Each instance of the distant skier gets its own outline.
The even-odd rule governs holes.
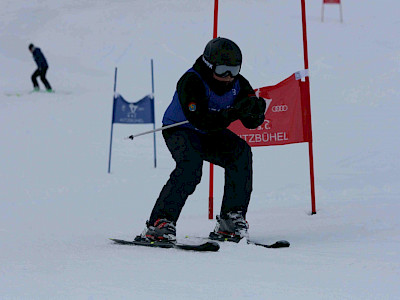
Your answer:
[[[31,78],[34,88],[35,91],[39,91],[39,85],[37,79],[39,76],[45,87],[48,92],[52,92],[52,89],[47,79],[46,78],[46,73],[49,67],[47,61],[39,47],[35,47],[32,43],[28,46],[30,52],[31,52],[36,63],[38,68],[35,71],[32,75]]]
[[[264,99],[258,98],[250,84],[240,73],[242,61],[241,49],[231,40],[219,37],[208,42],[203,53],[189,70],[178,81],[176,91],[171,102],[164,115],[162,122],[164,126],[188,120],[190,123],[163,130],[163,136],[167,146],[177,165],[163,188],[155,204],[145,229],[142,234],[136,237],[136,241],[176,241],[176,223],[187,199],[195,190],[201,179],[202,173],[203,161],[207,161],[225,169],[225,183],[221,211],[214,231],[209,234],[212,239],[238,241],[247,235],[248,226],[246,216],[252,190],[252,154],[250,146],[242,139],[227,128],[231,122],[239,119],[245,127],[252,129],[256,128],[263,123],[266,106]]]

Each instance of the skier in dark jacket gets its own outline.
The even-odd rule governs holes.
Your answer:
[[[32,75],[31,78],[34,88],[35,92],[39,90],[39,85],[37,81],[37,77],[41,76],[40,77],[41,80],[45,86],[45,87],[48,92],[52,92],[52,89],[47,79],[46,78],[46,73],[49,67],[47,61],[39,47],[35,47],[32,43],[28,46],[30,52],[31,52],[36,63],[38,68],[35,71]]]
[[[171,103],[164,114],[163,121],[164,126],[188,120],[189,123],[164,130],[163,135],[167,146],[176,163],[176,167],[161,192],[152,211],[146,227],[142,234],[136,237],[136,240],[159,240],[176,241],[176,223],[187,198],[194,192],[196,187],[201,180],[203,161],[207,161],[225,169],[225,183],[221,209],[214,232],[209,233],[211,238],[224,240],[229,239],[237,241],[246,236],[248,227],[246,216],[252,190],[252,154],[250,146],[242,139],[226,128],[234,121],[239,119],[245,127],[254,129],[263,123],[266,106],[264,99],[256,97],[254,90],[246,79],[239,74],[242,62],[242,55],[238,46],[231,40],[224,38],[217,38],[210,41],[206,46],[203,54],[198,58],[193,66],[180,79],[177,84],[177,88]]]

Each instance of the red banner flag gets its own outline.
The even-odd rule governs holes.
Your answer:
[[[323,23],[324,19],[324,5],[327,4],[339,4],[340,12],[340,19],[342,23],[343,21],[343,17],[341,1],[339,0],[323,0],[321,15],[321,19]]]
[[[310,107],[308,91],[305,87],[305,82],[300,80],[301,72],[297,72],[281,82],[274,86],[263,87],[256,90],[256,94],[266,100],[267,106],[264,123],[256,129],[248,129],[244,127],[240,121],[233,122],[228,128],[234,132],[247,142],[251,146],[262,146],[281,145],[311,141],[311,126]]]
[[[340,0],[323,0],[323,4],[340,4]]]

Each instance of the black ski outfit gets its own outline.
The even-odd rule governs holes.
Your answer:
[[[249,203],[252,190],[252,154],[250,146],[242,139],[227,128],[233,121],[240,120],[245,127],[254,129],[263,123],[266,105],[264,99],[256,97],[253,89],[248,81],[242,75],[237,74],[232,82],[222,82],[214,78],[215,70],[210,67],[210,63],[205,59],[204,54],[197,59],[192,68],[187,71],[178,81],[174,98],[164,115],[163,125],[170,125],[187,119],[190,123],[167,129],[163,131],[163,137],[176,165],[167,182],[163,187],[152,211],[148,224],[152,224],[161,219],[169,220],[175,225],[188,196],[192,194],[202,177],[202,171],[203,161],[207,161],[225,169],[225,183],[220,216],[224,218],[228,213],[233,211],[240,212],[245,218]],[[226,103],[217,103],[219,101]]]
[[[37,79],[39,76],[44,85],[47,91],[48,90],[52,90],[51,86],[46,78],[46,73],[49,67],[47,61],[40,48],[36,47],[32,44],[29,45],[29,50],[30,50],[33,56],[33,58],[36,63],[38,68],[34,72],[31,77],[32,82],[35,90],[39,89],[39,85]]]

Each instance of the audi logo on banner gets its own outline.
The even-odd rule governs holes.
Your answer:
[[[286,112],[288,109],[288,105],[277,105],[272,107],[272,112]]]

